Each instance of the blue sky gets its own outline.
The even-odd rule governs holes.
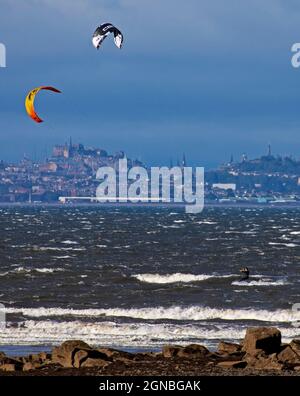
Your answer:
[[[129,156],[140,158],[149,164],[163,165],[185,152],[190,164],[211,167],[230,158],[231,152],[237,160],[244,151],[252,158],[265,152],[269,141],[275,153],[290,154],[300,158],[300,70],[291,67],[291,45],[300,41],[300,3],[296,0],[162,0],[0,0],[0,41],[7,46],[7,69],[0,68],[0,159],[17,161],[25,154],[40,157],[55,143],[63,143],[72,135],[74,141],[105,148],[110,152],[125,150]],[[109,37],[98,52],[91,44],[91,35],[99,23],[112,22],[122,30],[125,37],[124,47],[120,52]],[[36,124],[28,118],[24,110],[24,98],[29,90],[40,85],[51,85],[63,91],[62,96],[43,91],[36,100],[37,113],[46,121],[42,124]]]

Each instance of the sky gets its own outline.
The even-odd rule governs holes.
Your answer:
[[[39,159],[49,155],[54,144],[62,144],[72,136],[73,141],[106,149],[111,153],[123,150],[131,157],[140,159],[149,165],[168,165],[172,157],[174,162],[185,153],[189,165],[213,168],[233,156],[237,161],[244,152],[251,158],[267,153],[267,145],[271,143],[274,154],[300,156],[300,69],[291,67],[292,44],[300,41],[300,4],[298,0],[139,0],[0,0],[0,43],[5,44],[7,53],[7,68],[0,68],[0,159],[17,162],[25,155]],[[112,37],[107,38],[99,51],[93,48],[91,38],[96,27],[103,22],[112,22],[123,32],[125,40],[123,50],[115,48]],[[35,104],[37,112],[46,122],[37,125],[27,115],[24,108],[24,100],[29,90],[40,85],[51,85],[63,91],[61,95],[45,91],[40,93]]]

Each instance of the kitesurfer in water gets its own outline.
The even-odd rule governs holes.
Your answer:
[[[242,275],[240,280],[243,281],[245,281],[249,279],[249,276],[250,272],[248,268],[249,267],[242,267],[240,270],[240,271]]]

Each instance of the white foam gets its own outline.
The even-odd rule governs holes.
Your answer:
[[[36,268],[32,270],[35,271],[43,273],[50,273],[59,272],[66,271],[62,268]]]
[[[289,247],[295,247],[299,246],[299,245],[292,243],[283,243],[273,242],[269,242],[269,245],[274,245],[274,246],[278,245]]]
[[[136,323],[117,323],[109,321],[94,322],[83,322],[78,320],[69,322],[43,321],[28,320],[19,324],[18,327],[8,324],[7,328],[0,331],[0,344],[5,345],[21,345],[58,344],[64,341],[74,339],[80,339],[92,345],[145,346],[160,346],[169,342],[179,344],[187,344],[191,342],[200,342],[209,345],[211,340],[215,340],[217,344],[221,340],[233,340],[237,341],[243,339],[245,332],[244,327],[218,325],[213,327],[209,327],[200,325],[174,324],[165,323],[159,324],[134,322]],[[300,328],[293,328],[279,327],[282,333],[284,343],[300,335]]]
[[[159,284],[179,283],[183,283],[198,282],[213,278],[227,278],[234,277],[237,276],[232,274],[226,275],[215,275],[199,274],[201,275],[190,274],[178,273],[161,275],[159,274],[149,274],[138,274],[131,276],[142,282],[148,283]]]
[[[216,222],[215,222],[207,220],[208,221],[198,221],[194,223],[197,224],[203,224],[214,225],[218,223]]]
[[[66,270],[62,268],[26,268],[22,266],[21,266],[14,269],[0,274],[0,276],[6,276],[12,274],[27,274],[36,272],[43,273],[48,273],[61,272]]]
[[[67,259],[72,258],[72,256],[66,255],[64,256],[55,256],[52,258],[59,259]]]
[[[248,309],[221,309],[202,306],[192,306],[186,307],[176,306],[166,307],[160,307],[134,308],[129,309],[121,308],[99,309],[91,309],[53,308],[47,308],[43,307],[37,308],[16,308],[10,307],[4,308],[5,313],[20,313],[25,316],[30,317],[57,317],[64,316],[93,317],[120,317],[133,318],[145,320],[159,320],[194,321],[199,321],[219,319],[230,321],[254,320],[264,322],[290,323],[300,321],[300,311],[292,311],[292,309],[269,311],[250,308]],[[0,307],[0,312],[3,311]]]
[[[63,244],[73,245],[77,245],[78,243],[79,242],[68,240],[60,242]]]
[[[65,247],[41,247],[36,250],[45,251],[85,251],[86,249],[82,247],[82,248]]]
[[[134,275],[132,276],[142,282],[150,283],[163,284],[173,283],[186,282],[194,282],[206,280],[212,277],[211,275],[198,275],[188,274],[177,273],[173,274],[168,274],[164,275],[156,274],[140,274]]]
[[[281,286],[289,284],[287,281],[283,280],[279,280],[277,281],[265,279],[261,279],[257,281],[236,281],[232,282],[232,285],[237,286],[247,287],[260,286]]]

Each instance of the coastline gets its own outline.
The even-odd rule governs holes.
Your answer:
[[[67,341],[52,349],[51,353],[43,352],[26,356],[10,357],[0,351],[0,376],[259,376],[300,376],[300,339],[296,339],[287,344],[281,344],[281,333],[278,329],[271,327],[253,327],[247,329],[244,340],[239,344],[221,341],[216,352],[212,352],[202,345],[192,344],[184,346],[170,345],[165,345],[160,352],[140,352],[132,353],[110,348],[93,348],[84,342],[79,340]]]
[[[10,207],[14,208],[18,207],[41,208],[45,207],[62,208],[70,208],[74,207],[83,208],[107,207],[111,208],[128,207],[132,208],[136,207],[141,208],[169,208],[167,209],[177,208],[184,209],[186,205],[185,203],[162,203],[140,202],[136,203],[130,202],[120,202],[112,203],[114,202],[100,203],[67,203],[63,204],[58,202],[20,202],[0,202],[0,208],[8,208]],[[228,202],[224,203],[214,202],[204,202],[204,209],[207,208],[249,208],[272,209],[280,208],[283,209],[290,209],[300,208],[300,201],[298,202],[294,202],[284,203],[280,202],[276,203],[236,202]]]

